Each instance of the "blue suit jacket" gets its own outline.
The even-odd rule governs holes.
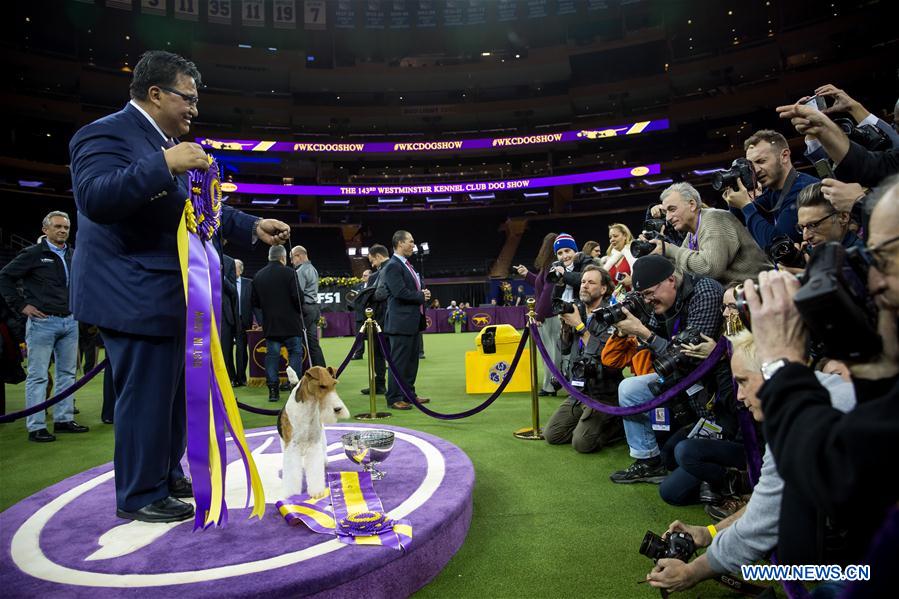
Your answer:
[[[395,334],[412,335],[424,329],[421,308],[425,301],[423,292],[418,290],[412,274],[399,258],[395,255],[380,268],[377,285],[385,287],[387,294],[387,311],[383,329],[386,334]]]
[[[163,141],[159,133],[130,102],[123,110],[98,120],[80,129],[71,140],[70,149],[73,190],[78,213],[78,249],[73,260],[70,289],[70,301],[76,320],[127,333],[158,336],[180,335],[184,332],[185,303],[177,252],[176,234],[184,203],[188,196],[187,176],[173,177],[166,166],[162,151]],[[222,213],[221,232],[231,241],[246,245],[251,243],[255,218],[225,206]]]

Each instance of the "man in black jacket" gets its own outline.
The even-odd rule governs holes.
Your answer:
[[[237,320],[237,298],[235,261],[230,255],[222,254],[222,300],[220,329],[221,333],[221,345],[225,364],[229,379],[232,383],[236,380],[234,360],[234,348],[236,331],[238,327]]]
[[[415,381],[417,375],[421,336],[418,334],[425,329],[424,305],[430,298],[430,291],[424,288],[420,277],[409,261],[415,246],[413,236],[408,231],[399,230],[392,236],[394,255],[384,266],[378,278],[378,284],[386,289],[387,309],[386,320],[383,329],[389,340],[391,356],[403,380],[412,392],[415,392]],[[386,397],[389,407],[401,410],[409,410],[413,407],[406,401],[395,377],[391,375]]]
[[[238,325],[236,329],[236,367],[234,383],[234,387],[241,387],[246,385],[247,381],[248,352],[246,331],[253,327],[254,313],[252,302],[252,280],[242,276],[244,271],[244,263],[240,260],[235,258],[236,288],[238,298],[237,305],[237,313]]]
[[[42,228],[45,238],[36,244],[24,249],[0,271],[0,291],[11,309],[27,316],[26,341],[28,352],[28,370],[25,390],[26,408],[45,402],[50,358],[54,354],[56,372],[54,392],[58,394],[74,384],[77,364],[78,336],[78,324],[74,319],[69,306],[69,276],[73,251],[66,243],[69,236],[70,221],[66,212],[52,211],[43,219]],[[84,433],[90,430],[74,421],[74,397],[69,397],[54,406],[54,432]],[[44,410],[26,418],[29,440],[36,442],[51,442],[56,439],[46,428]],[[22,282],[24,297],[17,292],[16,284]]]
[[[899,500],[899,478],[884,474],[884,457],[893,454],[899,433],[899,347],[896,325],[899,303],[899,180],[894,179],[873,212],[867,245],[871,263],[868,286],[879,307],[879,330],[884,346],[883,354],[869,363],[851,365],[859,404],[845,416],[832,408],[810,369],[805,366],[806,331],[792,300],[800,284],[793,277],[779,272],[760,273],[758,293],[748,284],[745,295],[752,314],[753,329],[765,383],[760,392],[766,417],[764,429],[786,485],[781,525],[792,515],[787,508],[787,489],[793,494],[793,514],[815,510],[848,531],[842,555],[850,563],[859,563],[890,508]],[[821,558],[821,539],[807,538],[781,539],[779,554],[785,563],[810,563]]]
[[[298,373],[302,373],[303,348],[301,339],[303,328],[301,303],[293,269],[286,266],[287,252],[283,245],[274,245],[269,250],[269,264],[258,272],[254,279],[252,290],[252,305],[261,309],[263,316],[263,333],[266,339],[266,355],[265,362],[267,383],[269,390],[269,401],[279,401],[279,359],[282,345],[287,348],[289,365]]]

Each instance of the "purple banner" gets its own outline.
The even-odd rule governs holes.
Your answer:
[[[355,336],[358,331],[355,330],[355,314],[352,312],[327,312],[323,314],[328,325],[322,330],[322,337],[336,337]]]
[[[523,179],[477,182],[443,183],[408,185],[360,186],[288,185],[243,183],[235,182],[222,183],[222,191],[226,193],[237,193],[259,195],[280,195],[343,196],[384,196],[442,194],[522,190],[588,183],[655,175],[662,171],[659,163],[632,167],[567,175]]]
[[[519,330],[524,328],[527,323],[527,306],[507,306],[505,307],[498,307],[495,309],[496,315],[496,322],[493,324],[508,324]]]
[[[497,308],[494,305],[489,307],[467,308],[465,310],[467,317],[466,330],[470,332],[478,332],[486,326],[498,324],[496,320],[496,312]]]
[[[657,119],[610,127],[491,138],[394,142],[361,141],[357,142],[337,141],[274,141],[207,138],[195,138],[196,142],[208,149],[226,151],[321,153],[418,153],[451,152],[491,149],[503,149],[594,140],[625,135],[631,135],[668,129],[670,125],[669,119]]]

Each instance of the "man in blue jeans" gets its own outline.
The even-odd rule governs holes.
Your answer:
[[[635,335],[656,357],[666,350],[672,337],[690,328],[716,340],[721,330],[723,287],[712,278],[702,278],[677,271],[671,261],[661,255],[650,255],[637,259],[632,268],[633,289],[641,294],[653,312],[646,325],[625,309],[627,317],[614,325],[622,335]],[[610,476],[614,483],[650,482],[659,483],[667,476],[649,414],[643,413],[623,417],[625,433],[631,456],[637,460],[629,467]],[[649,384],[659,379],[656,373],[626,378],[618,386],[619,406],[626,407],[641,405],[653,399],[655,394],[649,389]]]
[[[287,347],[289,365],[298,373],[302,373],[303,348],[301,338],[303,331],[303,318],[298,283],[293,269],[286,266],[287,252],[283,245],[274,245],[269,250],[269,264],[257,272],[253,280],[252,295],[252,306],[262,310],[263,332],[266,339],[266,378],[269,391],[269,401],[276,402],[280,400],[279,389],[279,362],[281,347]]]
[[[0,291],[11,308],[25,315],[28,319],[26,326],[26,343],[28,350],[28,369],[25,392],[26,404],[29,408],[45,401],[48,381],[48,371],[51,355],[55,357],[56,374],[54,392],[58,394],[74,384],[78,349],[78,325],[71,313],[69,305],[69,275],[73,251],[66,243],[69,235],[70,221],[66,212],[53,211],[45,217],[42,224],[43,238],[36,244],[24,249],[0,271]],[[90,429],[73,421],[75,398],[70,396],[54,406],[54,433],[84,433]],[[47,430],[44,410],[27,417],[26,422],[29,440],[35,442],[52,442],[57,438]],[[19,294],[16,287],[21,280],[24,296]]]

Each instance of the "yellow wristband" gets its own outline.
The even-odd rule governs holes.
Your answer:
[[[584,323],[580,323],[575,327],[575,331],[579,332],[585,329],[585,325]]]
[[[718,532],[715,526],[711,524],[707,526],[707,528],[713,540],[718,533]]]

